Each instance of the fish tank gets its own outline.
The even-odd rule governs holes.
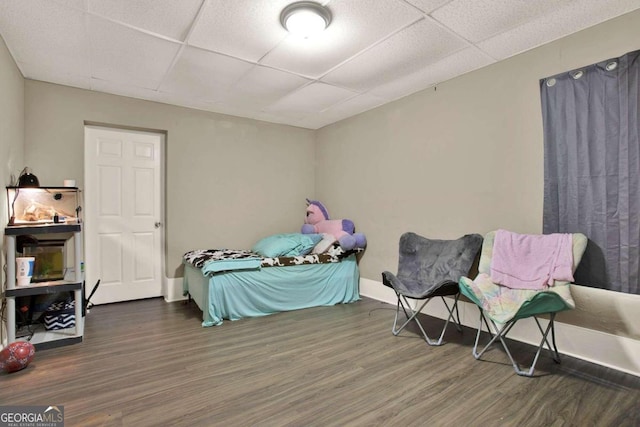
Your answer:
[[[66,240],[41,240],[33,239],[36,241],[27,241],[21,244],[22,248],[22,256],[31,257],[35,258],[33,273],[31,281],[35,282],[63,280],[65,275],[65,248]],[[24,236],[18,236],[19,239]]]
[[[80,190],[76,187],[6,187],[9,218],[9,226],[48,224],[74,224],[80,222]]]

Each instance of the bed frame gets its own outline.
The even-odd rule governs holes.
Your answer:
[[[223,324],[223,319],[235,320],[247,317],[262,316],[280,312],[319,306],[327,306],[343,303],[351,303],[359,300],[359,272],[355,252],[335,258],[324,258],[313,255],[314,263],[305,263],[310,257],[293,257],[285,259],[262,259],[259,267],[241,267],[236,270],[211,272],[209,269],[186,262],[183,283],[183,294],[189,296],[203,312],[202,326],[207,327]]]

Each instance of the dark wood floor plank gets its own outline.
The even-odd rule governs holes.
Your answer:
[[[220,327],[201,328],[201,313],[194,304],[166,303],[159,298],[94,307],[86,318],[86,340],[81,344],[37,352],[34,362],[26,369],[13,374],[0,374],[0,405],[64,405],[66,426],[376,426],[471,425],[494,426],[640,426],[640,378],[565,356],[560,366],[543,352],[535,379],[516,376],[504,352],[498,348],[490,350],[485,361],[476,361],[471,354],[475,333],[466,327],[461,334],[451,326],[444,337],[448,343],[440,347],[428,347],[413,324],[398,336],[391,335],[395,307],[365,298],[353,304],[314,308],[257,318],[227,321]],[[444,321],[421,315],[428,334],[437,336]],[[513,342],[514,356],[526,361],[533,347]]]

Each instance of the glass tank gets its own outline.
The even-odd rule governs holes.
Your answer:
[[[39,240],[36,242],[26,242],[22,244],[22,255],[35,258],[32,280],[30,281],[35,282],[59,280],[63,280],[65,271],[65,246],[66,240]]]
[[[7,187],[7,198],[9,217],[9,225],[28,225],[58,223],[79,223],[80,204],[79,191],[77,187]]]

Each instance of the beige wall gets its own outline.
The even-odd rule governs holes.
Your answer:
[[[499,227],[523,233],[540,233],[542,228],[543,178],[543,143],[539,80],[544,77],[640,49],[640,12],[635,12],[458,78],[318,131],[316,193],[336,215],[354,220],[356,227],[367,235],[369,245],[360,264],[363,278],[380,281],[380,271],[397,267],[397,241],[405,230],[436,238],[454,238],[473,232],[484,233]],[[574,287],[578,310],[561,314],[562,321],[640,340],[640,296]]]
[[[0,204],[0,224],[7,224],[8,220],[6,197],[4,187],[13,184],[23,166],[24,142],[24,81],[17,67],[2,38],[0,38],[0,161],[0,182],[3,192]],[[4,267],[4,255],[0,259],[0,267]],[[3,253],[3,242],[0,240],[0,252]],[[2,273],[2,286],[4,283],[4,273]]]
[[[0,37],[0,162],[0,183],[3,187],[14,184],[15,178],[22,168],[24,149],[24,81],[17,67],[2,38]],[[0,290],[4,290],[6,278],[4,266],[5,262],[4,245],[4,238],[0,242],[0,283]],[[2,187],[3,195],[0,204],[0,224],[7,224],[8,216],[6,196]],[[6,326],[3,320],[0,320],[0,347],[4,346],[6,337]]]
[[[83,122],[88,121],[167,131],[167,269],[169,277],[181,274],[177,269],[183,251],[210,246],[248,247],[258,238],[273,232],[296,231],[303,220],[304,197],[315,197],[325,202],[334,218],[353,218],[359,231],[366,233],[369,245],[361,261],[362,278],[380,281],[380,271],[395,268],[397,261],[397,241],[402,232],[410,230],[433,237],[452,238],[471,232],[481,233],[501,227],[525,233],[542,231],[542,132],[538,80],[543,77],[640,49],[640,12],[635,12],[464,76],[315,132],[32,81],[25,82],[25,160],[40,178],[43,185],[56,185],[66,178],[74,178],[83,185]],[[640,340],[639,297],[575,286],[574,293],[579,308],[560,317],[564,322]]]
[[[188,250],[214,247],[249,248],[260,238],[272,233],[299,231],[304,219],[305,197],[313,197],[314,185],[313,169],[315,136],[313,131],[194,110],[40,82],[27,80],[25,84],[25,120],[28,125],[25,132],[25,160],[39,178],[41,185],[61,185],[65,178],[77,179],[79,187],[83,186],[84,126],[85,121],[167,131],[166,156],[166,269],[169,277],[180,276],[181,256]]]

